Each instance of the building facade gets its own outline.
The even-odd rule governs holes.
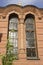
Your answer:
[[[38,8],[34,6],[30,6],[32,5],[28,6],[30,5],[22,7],[17,5],[8,5],[8,6],[1,8],[0,9],[0,65],[2,65],[2,58],[1,60],[2,55],[5,55],[6,53],[6,48],[8,37],[10,37],[10,40],[9,40],[14,46],[14,50],[13,48],[14,54],[17,54],[18,58],[18,60],[14,60],[12,64],[13,65],[43,65],[43,9]]]

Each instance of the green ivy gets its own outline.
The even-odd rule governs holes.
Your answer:
[[[9,40],[8,38],[7,49],[5,57],[4,55],[2,59],[2,64],[5,65],[12,65],[12,61],[17,59],[17,56],[13,54],[13,47],[12,43],[9,42]]]

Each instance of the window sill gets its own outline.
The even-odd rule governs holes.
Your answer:
[[[27,57],[27,60],[41,60],[39,58],[35,57]]]

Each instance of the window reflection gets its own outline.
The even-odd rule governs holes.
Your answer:
[[[35,46],[35,42],[34,39],[28,39],[26,40],[27,48],[30,47],[34,47]]]
[[[9,34],[9,38],[18,38],[17,31],[15,32],[11,32],[10,30]]]
[[[27,39],[30,38],[34,38],[34,31],[27,31],[26,34]]]
[[[13,52],[15,54],[19,53],[18,52],[18,18],[16,17],[11,17],[9,21],[9,41],[12,45],[13,43],[13,49],[14,47]]]
[[[26,30],[34,30],[34,26],[32,24],[28,24],[27,22],[26,26]]]
[[[26,20],[26,25],[27,23],[30,24],[34,24],[34,22],[33,18],[29,16]]]
[[[27,57],[36,57],[36,50],[35,43],[36,45],[35,40],[35,29],[33,28],[35,28],[34,24],[35,20],[34,22],[34,16],[30,14],[28,15],[27,15],[25,20],[26,28],[26,45]]]
[[[11,18],[10,20],[9,29],[11,30],[12,29],[17,30],[17,26],[18,22],[17,23],[18,19],[16,18]]]

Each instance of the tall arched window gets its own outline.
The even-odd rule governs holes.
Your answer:
[[[9,36],[8,34],[9,41],[12,45],[13,43],[13,52],[16,56],[18,52],[18,15],[13,13],[14,14],[10,14],[9,19],[9,31],[8,29]]]
[[[28,14],[25,19],[26,29],[26,46],[27,58],[30,59],[35,59],[37,56],[36,44],[36,40],[35,27],[35,19],[34,15],[30,14]]]

